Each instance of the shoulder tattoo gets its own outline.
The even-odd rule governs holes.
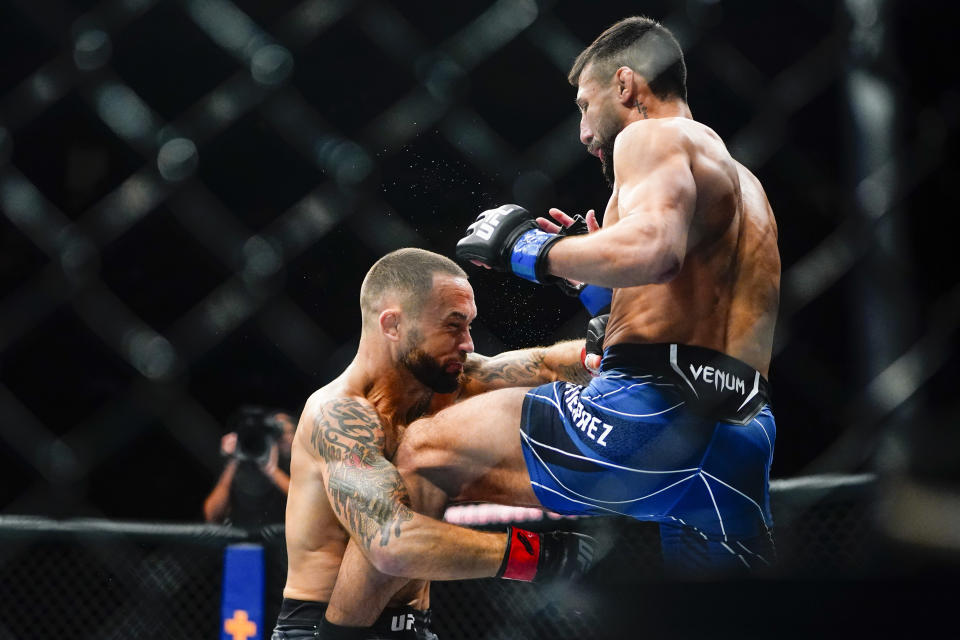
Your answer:
[[[358,400],[342,398],[327,403],[321,408],[314,422],[310,438],[311,444],[327,462],[328,488],[332,507],[356,539],[368,549],[376,542],[385,547],[392,537],[400,537],[404,524],[413,518],[409,496],[401,477],[394,466],[383,457],[384,435],[377,415],[372,408]]]

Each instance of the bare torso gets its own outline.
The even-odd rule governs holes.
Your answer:
[[[292,444],[290,481],[286,513],[288,568],[284,597],[317,602],[330,602],[351,535],[369,551],[405,540],[405,556],[416,557],[418,575],[488,577],[489,560],[500,561],[505,540],[492,534],[429,524],[430,517],[411,522],[400,507],[411,499],[392,461],[409,425],[420,417],[429,416],[470,397],[496,389],[529,387],[559,379],[582,381],[588,375],[580,364],[581,341],[562,342],[547,348],[536,348],[507,352],[489,358],[472,352],[465,359],[457,390],[451,393],[433,393],[400,366],[385,366],[363,349],[363,339],[356,359],[339,377],[312,394],[305,404]],[[425,608],[429,606],[428,582],[415,580],[396,591],[390,603]],[[421,547],[448,550],[432,561],[417,555]],[[410,571],[409,566],[394,566],[396,571]],[[459,556],[448,552],[452,548],[464,551]],[[408,535],[399,536],[402,522]],[[383,572],[389,575],[413,575],[409,573]],[[447,317],[442,304],[438,316]]]
[[[678,274],[667,282],[615,290],[604,344],[675,342],[711,348],[742,360],[767,376],[779,299],[780,264],[775,219],[763,189],[756,177],[731,157],[721,139],[706,126],[685,117],[634,122],[631,127],[660,126],[679,127],[688,147],[697,198],[683,265]],[[621,215],[618,205],[618,188],[615,184],[602,221],[604,228],[617,224]]]
[[[286,536],[288,559],[288,574],[284,593],[285,597],[308,601],[329,602],[350,535],[339,522],[329,502],[322,475],[325,463],[311,440],[318,413],[328,401],[336,398],[351,397],[368,401],[362,389],[352,389],[344,374],[310,396],[303,411],[292,446],[290,483],[286,511]],[[428,582],[411,580],[391,601],[394,605],[407,604],[421,608],[428,606]],[[384,456],[389,460],[393,457],[407,420],[393,422],[381,416],[383,431],[382,445]],[[453,394],[435,394],[427,412],[435,411],[453,402]]]

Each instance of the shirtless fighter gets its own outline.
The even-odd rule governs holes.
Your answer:
[[[565,514],[621,514],[660,524],[663,555],[667,569],[699,573],[763,567],[774,560],[768,480],[776,432],[767,380],[779,294],[780,264],[774,215],[758,179],[731,157],[723,142],[711,129],[693,120],[686,99],[686,72],[680,47],[669,31],[651,19],[633,16],[611,26],[577,57],[569,76],[581,114],[580,139],[599,160],[613,189],[600,230],[571,238],[547,232],[560,228],[512,204],[482,213],[457,246],[458,257],[542,283],[560,278],[613,289],[600,375],[586,386],[557,382],[527,390],[503,389],[466,401],[411,425],[394,460],[421,504],[438,511],[449,497],[480,494],[492,501],[544,507]],[[352,578],[336,586],[355,601],[375,602],[374,578],[360,568],[350,567]],[[331,603],[341,624],[365,624],[366,614],[343,603],[336,592]],[[550,211],[564,225],[570,219],[559,210]],[[477,433],[485,434],[486,448],[475,445]]]
[[[322,620],[347,546],[386,575],[423,579],[460,579],[496,576],[529,581],[576,577],[589,566],[593,543],[587,536],[558,532],[539,534],[512,528],[508,533],[484,533],[432,520],[415,512],[400,475],[390,461],[407,426],[412,420],[480,392],[510,386],[528,386],[554,380],[590,378],[580,364],[582,342],[561,343],[549,348],[508,352],[490,359],[474,354],[469,325],[477,314],[472,289],[463,270],[450,259],[421,249],[400,249],[380,259],[367,274],[361,289],[362,332],[357,357],[338,378],[309,396],[292,443],[290,482],[286,514],[288,572],[282,607],[272,640],[341,636],[346,632]],[[429,629],[428,592],[424,582],[410,582],[393,597],[399,607],[387,610],[373,629],[349,637],[376,638],[436,638]]]
[[[619,513],[660,523],[663,553],[669,567],[696,570],[763,566],[773,560],[768,484],[775,434],[767,381],[779,295],[780,265],[775,218],[758,179],[731,157],[719,136],[693,119],[686,101],[686,72],[680,47],[667,29],[647,18],[633,17],[611,26],[577,57],[569,76],[581,114],[580,140],[599,159],[612,190],[600,231],[577,237],[562,237],[542,230],[556,227],[511,204],[483,213],[458,246],[458,256],[538,282],[561,278],[614,288],[600,376],[586,387],[559,382],[531,390],[519,405],[510,392],[497,398],[517,411],[524,460],[530,484],[524,497],[561,513]],[[552,216],[565,225],[570,218],[553,208]]]

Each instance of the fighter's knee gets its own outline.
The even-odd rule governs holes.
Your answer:
[[[417,475],[429,466],[429,461],[435,449],[434,443],[430,441],[428,419],[423,419],[415,422],[405,431],[394,458],[394,464],[403,475]]]
[[[451,452],[431,432],[428,420],[419,420],[405,433],[393,462],[403,478],[408,490],[412,507],[417,511],[433,517],[441,517],[444,509],[450,498],[458,494],[459,486],[458,476]]]
[[[387,576],[404,577],[410,577],[411,573],[416,571],[416,566],[413,561],[415,556],[406,549],[403,544],[394,544],[383,546],[374,544],[370,547],[369,552],[366,556],[371,565],[379,572]]]

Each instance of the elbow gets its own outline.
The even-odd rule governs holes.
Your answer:
[[[681,233],[675,228],[660,224],[644,223],[641,219],[635,222],[628,218],[634,225],[624,229],[624,233],[617,235],[606,249],[604,261],[614,269],[609,273],[616,282],[604,283],[608,286],[620,288],[666,283],[673,279],[680,273],[685,259],[687,239],[686,233]]]
[[[387,575],[406,578],[415,578],[416,559],[415,554],[409,553],[397,540],[386,547],[375,548],[371,547],[368,558],[372,566],[381,573]]]
[[[664,284],[674,279],[679,273],[683,265],[683,256],[673,250],[662,250],[656,249],[650,252],[636,252],[634,259],[626,263],[622,263],[622,267],[609,285],[618,288],[622,288],[655,284]]]
[[[676,251],[669,251],[661,253],[659,260],[652,265],[650,272],[650,284],[664,284],[674,279],[679,273],[683,264],[683,258]]]

